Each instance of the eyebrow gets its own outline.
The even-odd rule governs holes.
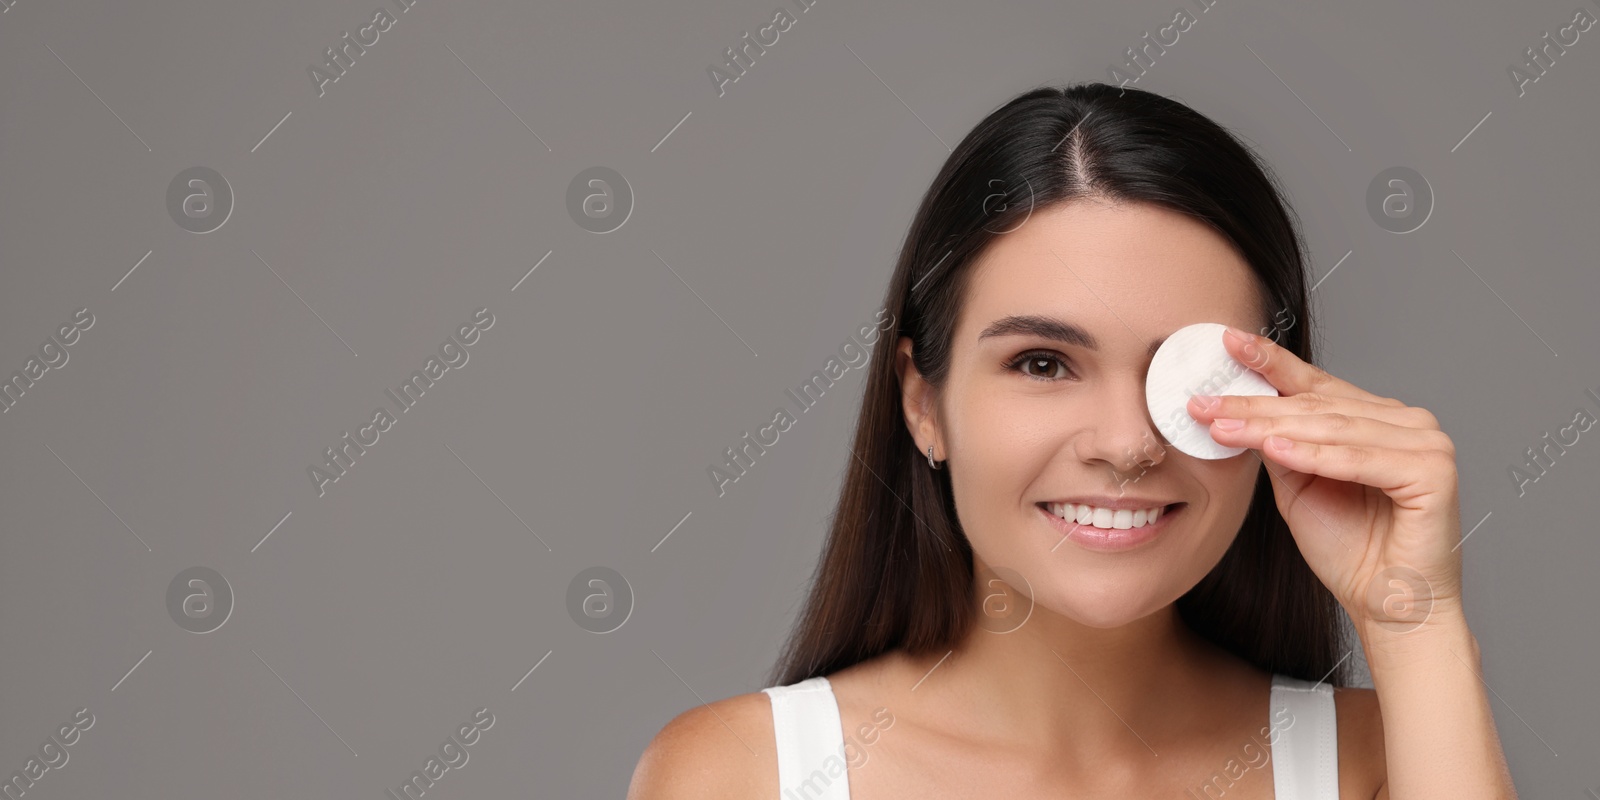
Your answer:
[[[1092,350],[1098,350],[1101,344],[1092,334],[1077,325],[1051,317],[1035,315],[1011,315],[993,322],[979,334],[979,339],[1004,336],[1034,336]],[[1150,341],[1147,352],[1152,356],[1164,341],[1165,337]]]

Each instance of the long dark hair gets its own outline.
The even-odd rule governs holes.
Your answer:
[[[970,266],[989,243],[1045,206],[1081,198],[1158,204],[1205,222],[1236,247],[1259,281],[1278,344],[1314,364],[1302,234],[1268,167],[1219,125],[1181,103],[1143,90],[1091,83],[1026,91],[989,114],[956,147],[925,194],[907,234],[883,304],[899,327],[874,350],[839,499],[805,606],[768,681],[780,686],[832,673],[893,649],[920,656],[949,650],[973,625],[973,553],[956,517],[947,470],[931,470],[907,429],[895,361],[898,336],[911,337],[915,367],[932,386],[941,387],[947,375],[953,331]],[[1215,568],[1175,603],[1182,621],[1196,633],[1265,671],[1346,686],[1352,678],[1338,603],[1307,565],[1278,510],[1264,467],[1240,532]]]

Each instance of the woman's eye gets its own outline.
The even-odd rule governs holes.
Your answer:
[[[1009,368],[1020,372],[1033,380],[1049,381],[1066,377],[1071,374],[1064,360],[1052,353],[1032,352],[1022,354],[1009,364]]]

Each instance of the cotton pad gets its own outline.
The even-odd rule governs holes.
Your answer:
[[[1279,392],[1262,376],[1228,354],[1223,339],[1225,326],[1217,323],[1197,323],[1179,329],[1167,337],[1154,356],[1146,380],[1146,402],[1151,417],[1161,434],[1178,450],[1194,457],[1211,460],[1231,457],[1245,452],[1247,448],[1221,445],[1210,436],[1209,426],[1196,421],[1187,410],[1188,399],[1196,394],[1212,395],[1277,396]]]

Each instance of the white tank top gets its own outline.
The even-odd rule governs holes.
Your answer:
[[[780,800],[850,800],[847,770],[848,759],[837,702],[827,678],[818,676],[789,685],[764,688],[771,701],[777,752]],[[1338,800],[1336,716],[1332,685],[1275,674],[1271,683],[1269,720],[1264,733],[1270,745],[1269,758],[1276,800]],[[1221,765],[1218,771],[1192,789],[1190,797],[1220,796],[1258,757],[1236,759],[1238,765]]]

